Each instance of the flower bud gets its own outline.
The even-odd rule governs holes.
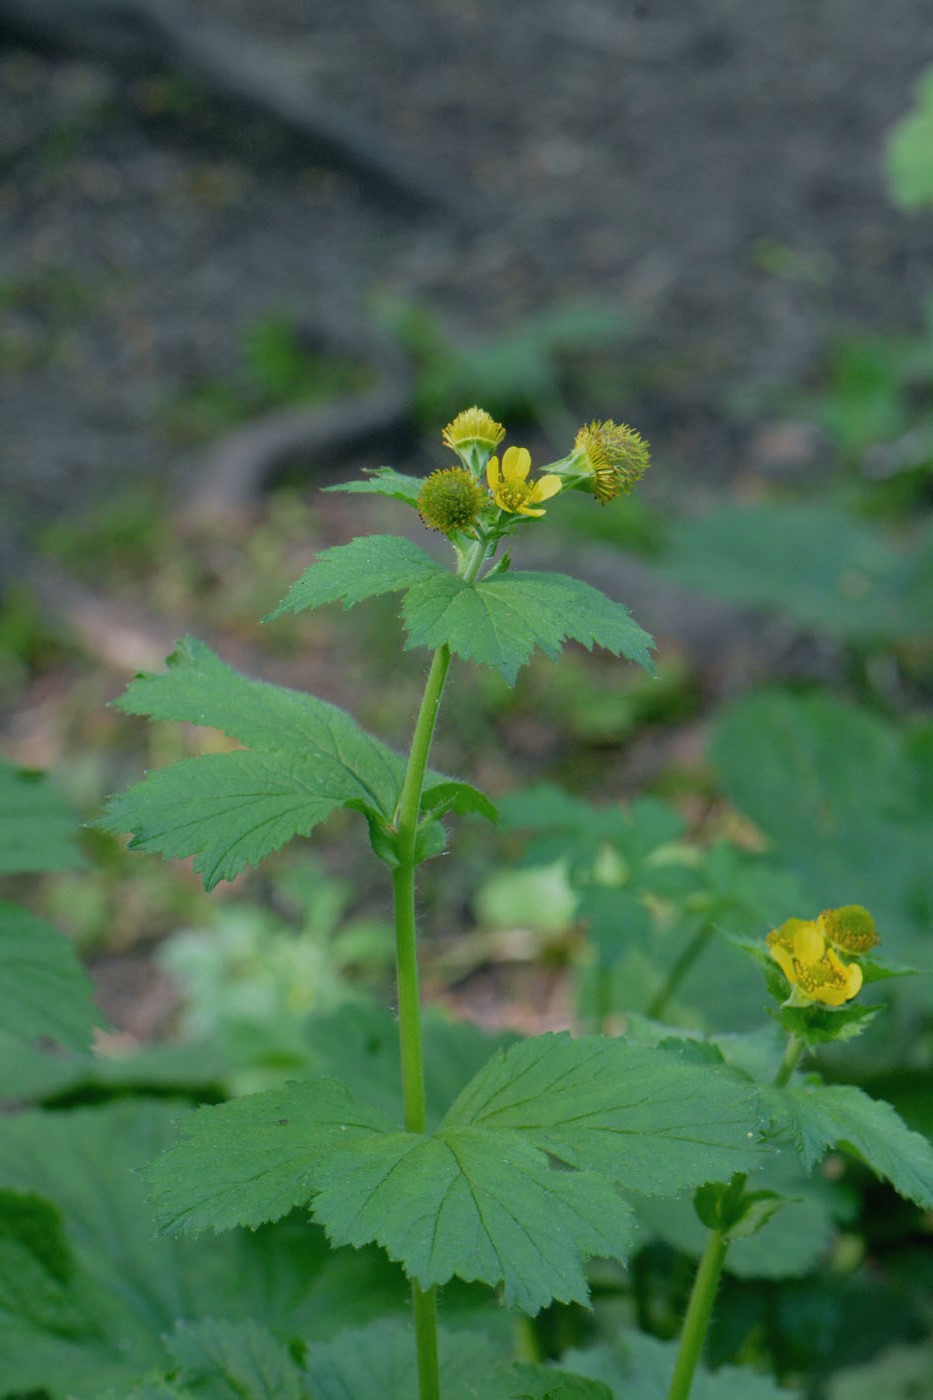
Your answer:
[[[417,507],[421,518],[426,527],[448,535],[466,530],[476,523],[484,498],[482,489],[470,471],[460,467],[436,470],[426,478],[419,493]]]
[[[484,410],[475,405],[458,414],[443,430],[442,439],[445,445],[457,454],[465,465],[479,475],[497,446],[505,436],[505,429]]]

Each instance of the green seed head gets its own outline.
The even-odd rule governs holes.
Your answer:
[[[471,472],[463,468],[456,467],[434,471],[423,483],[418,498],[417,507],[423,523],[429,528],[448,535],[466,530],[475,524],[484,499],[482,489]]]
[[[826,910],[821,913],[820,920],[826,940],[834,947],[851,955],[858,956],[871,950],[880,941],[871,914],[861,906],[851,905],[832,910]]]

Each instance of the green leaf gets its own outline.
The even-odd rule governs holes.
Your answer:
[[[152,774],[143,782],[111,800],[101,825],[113,832],[129,830],[134,834],[129,848],[160,852],[165,858],[195,857],[194,869],[203,875],[205,888],[210,891],[220,880],[231,880],[248,865],[256,865],[297,835],[306,836],[340,806],[365,805],[359,795],[362,786],[353,773],[334,764],[296,760],[284,755],[241,751],[184,760]]]
[[[183,638],[167,661],[165,673],[139,675],[114,704],[126,713],[217,728],[252,749],[303,757],[324,764],[324,771],[342,776],[357,797],[388,813],[396,800],[401,758],[378,740],[364,733],[346,712],[305,693],[248,678],[235,671],[196,638]]]
[[[904,208],[913,209],[933,205],[933,101],[933,71],[927,70],[918,87],[915,107],[899,122],[892,135],[888,155],[888,171],[894,200]]]
[[[339,600],[348,608],[367,598],[407,589],[422,579],[448,572],[418,546],[406,538],[388,535],[373,535],[356,538],[346,545],[325,550],[291,587],[282,602],[263,620],[268,622],[286,613],[295,613]]]
[[[585,1351],[570,1351],[563,1357],[564,1365],[581,1375],[600,1380],[608,1385],[615,1400],[667,1400],[679,1343],[675,1341],[663,1342],[645,1333],[629,1332],[621,1344],[606,1343]],[[690,1390],[690,1400],[789,1400],[791,1393],[779,1388],[772,1379],[745,1369],[726,1367],[712,1373],[699,1366]]]
[[[877,1175],[889,1181],[900,1195],[926,1209],[933,1208],[933,1146],[928,1139],[909,1129],[890,1104],[872,1099],[855,1086],[811,1086],[764,1090],[764,1099],[776,1125],[787,1125],[808,1170],[833,1146],[854,1149]]]
[[[308,1023],[307,1038],[313,1054],[313,1070],[325,1076],[339,1077],[356,1100],[388,1114],[397,1123],[404,1121],[398,1024],[390,1009],[374,1004],[351,1003],[325,1016],[315,1017]],[[426,1007],[423,1026],[426,1098],[429,1128],[439,1124],[453,1100],[496,1050],[508,1047],[520,1038],[510,1031],[492,1035],[466,1021],[451,1021],[439,1007]]]
[[[582,1262],[589,1256],[624,1258],[632,1243],[632,1213],[607,1180],[592,1173],[558,1171],[518,1133],[465,1129],[444,1131],[432,1138],[400,1133],[373,1140],[322,1164],[316,1175],[321,1189],[313,1209],[334,1243],[359,1245],[375,1239],[426,1289],[456,1276],[493,1285],[503,1283],[505,1302],[533,1314],[552,1300],[586,1303],[589,1295]]]
[[[462,815],[474,814],[482,816],[493,822],[498,822],[498,809],[482,791],[468,783],[455,780],[442,780],[435,782],[429,782],[423,791],[420,810],[424,813],[430,813],[438,816],[449,811]]]
[[[410,1324],[380,1321],[364,1329],[349,1329],[330,1342],[310,1347],[305,1372],[314,1400],[415,1400],[419,1392],[414,1333]],[[493,1381],[504,1369],[497,1365],[499,1351],[487,1335],[472,1333],[451,1333],[441,1327],[438,1334],[440,1382],[444,1400],[501,1400],[501,1393]]]
[[[519,1364],[507,1370],[503,1389],[495,1394],[509,1400],[612,1400],[612,1392],[600,1381],[585,1378],[556,1367]],[[477,1400],[481,1394],[477,1391]]]
[[[211,1400],[307,1400],[307,1393],[299,1368],[292,1359],[287,1347],[263,1327],[249,1319],[238,1323],[211,1321],[181,1324],[167,1343],[169,1351],[183,1369],[183,1379],[186,1384],[197,1387],[197,1394]]]
[[[390,467],[385,466],[368,471],[367,478],[362,480],[357,479],[323,488],[326,491],[360,494],[376,494],[397,499],[412,506],[416,506],[424,479],[400,473]]]
[[[189,758],[149,775],[144,782],[111,799],[99,826],[113,832],[132,831],[132,847],[173,857],[191,856],[208,889],[253,865],[297,835],[306,836],[340,806],[363,812],[377,838],[393,819],[404,774],[404,759],[365,731],[345,712],[310,695],[242,677],[196,639],[187,638],[178,645],[163,674],[141,674],[115,704],[129,713],[214,727],[250,746],[248,750]],[[495,808],[477,789],[429,771],[424,800],[433,804],[439,788],[447,809],[493,815]]]
[[[18,906],[0,901],[0,1027],[17,1038],[30,1042],[44,1036],[73,1049],[85,1049],[90,1041],[92,1027],[104,1023],[93,1006],[91,985],[69,942],[50,925]]]
[[[414,1336],[410,1325],[379,1321],[368,1328],[348,1330],[330,1342],[310,1347],[305,1371],[314,1400],[415,1400],[419,1391]],[[475,1333],[455,1333],[439,1329],[440,1382],[444,1400],[611,1400],[610,1392],[600,1385],[551,1367],[531,1365],[512,1365],[498,1360],[500,1352],[487,1335]]]
[[[409,1293],[402,1273],[375,1250],[334,1252],[314,1224],[295,1218],[255,1232],[243,1231],[195,1242],[154,1238],[153,1216],[138,1169],[172,1138],[174,1122],[183,1111],[178,1104],[124,1099],[107,1106],[53,1113],[23,1113],[0,1116],[0,1188],[7,1192],[42,1196],[48,1204],[46,1234],[0,1227],[0,1351],[3,1383],[23,1392],[47,1391],[57,1400],[96,1400],[110,1389],[114,1400],[124,1400],[144,1376],[153,1388],[139,1387],[139,1400],[162,1400],[154,1378],[169,1370],[165,1339],[180,1319],[224,1318],[238,1324],[249,1318],[310,1338],[328,1336],[343,1327],[389,1313],[405,1314]],[[56,1271],[68,1280],[55,1284]]]
[[[316,1189],[320,1165],[336,1151],[361,1152],[367,1143],[391,1133],[394,1125],[376,1109],[361,1107],[337,1081],[321,1078],[199,1110],[185,1121],[181,1140],[146,1170],[158,1216],[165,1234],[197,1233],[206,1230],[222,1231],[238,1226],[253,1227],[282,1218],[297,1206],[306,1204]]]
[[[565,640],[576,640],[591,649],[595,644],[635,662],[652,672],[651,639],[632,619],[627,609],[583,582],[563,575],[517,571],[485,578],[472,585],[447,572],[421,581],[408,590],[403,601],[403,617],[409,636],[406,647],[426,646],[433,649],[447,643],[455,654],[499,670],[510,684],[536,647],[555,660]]]
[[[761,1164],[750,1087],[728,1073],[683,1063],[674,1053],[627,1046],[625,1040],[594,1036],[573,1040],[568,1034],[537,1036],[493,1057],[458,1098],[444,1119],[444,1127],[471,1126],[519,1131],[541,1149],[574,1166],[606,1174],[611,1180],[643,1193],[671,1195]]]
[[[773,856],[800,876],[807,902],[801,909],[782,911],[811,917],[821,909],[859,903],[872,912],[882,940],[882,952],[924,968],[931,967],[928,927],[933,905],[933,810],[928,797],[933,781],[933,724],[917,724],[903,732],[875,715],[821,695],[800,696],[768,691],[736,704],[719,719],[710,752],[728,797],[770,838]]]
[[[19,768],[0,757],[0,874],[69,869],[82,866],[83,860],[74,843],[75,819],[65,804],[41,773]]]
[[[403,759],[358,727],[353,719],[338,708],[302,693],[248,679],[232,670],[201,643],[189,638],[174,651],[165,674],[140,676],[116,704],[129,713],[212,726],[254,747],[251,751],[209,755],[183,761],[149,776],[143,783],[112,799],[100,824],[109,831],[132,831],[134,847],[174,856],[193,856],[209,890],[221,879],[230,879],[297,835],[306,835],[339,806],[356,808],[389,822],[397,801],[403,772]]]
[[[357,1247],[375,1240],[425,1288],[453,1277],[504,1285],[506,1300],[532,1313],[552,1299],[586,1302],[583,1260],[592,1255],[623,1257],[631,1242],[630,1211],[616,1193],[616,1182],[636,1183],[643,1190],[671,1194],[758,1163],[748,1085],[657,1051],[631,1050],[622,1041],[546,1036],[498,1055],[468,1085],[433,1136],[400,1132],[377,1110],[355,1103],[341,1084],[323,1079],[201,1110],[186,1122],[184,1138],[148,1170],[160,1219],[171,1233],[258,1225],[308,1201],[334,1243]]]

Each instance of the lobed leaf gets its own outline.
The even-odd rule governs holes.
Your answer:
[[[245,677],[226,664],[202,642],[186,636],[167,659],[165,672],[140,674],[113,704],[124,712],[157,720],[171,720],[216,728],[249,747],[314,761],[330,760],[334,772],[341,772],[358,796],[386,814],[394,807],[402,759],[384,744],[362,731],[350,715],[333,705],[302,692]]]
[[[505,1302],[533,1314],[552,1300],[586,1303],[589,1297],[582,1261],[590,1256],[625,1258],[633,1241],[633,1213],[607,1180],[591,1173],[559,1171],[518,1133],[442,1128],[434,1138],[400,1133],[373,1139],[322,1164],[315,1177],[320,1190],[313,1203],[314,1214],[335,1243],[358,1245],[375,1240],[425,1288],[447,1282],[454,1274],[466,1280],[504,1285]]]
[[[43,920],[15,905],[0,901],[0,1028],[19,1039],[29,1041],[47,1037],[71,1049],[85,1049],[89,1043],[92,1027],[103,1023],[93,1004],[91,985],[69,941]]]
[[[326,491],[339,492],[351,494],[377,494],[397,499],[412,506],[416,506],[424,479],[401,473],[390,467],[384,466],[369,471],[366,479],[361,480],[357,479],[323,488]]]
[[[197,640],[186,637],[169,658],[165,673],[140,675],[115,704],[124,711],[157,719],[211,726],[250,746],[249,750],[186,759],[154,774],[110,801],[98,825],[112,832],[131,831],[133,847],[173,857],[193,856],[207,888],[234,877],[298,835],[306,836],[338,807],[361,810],[377,833],[392,822],[401,789],[405,760],[380,741],[364,732],[345,711],[307,694],[243,677]],[[443,802],[447,809],[493,816],[496,809],[477,789],[430,772],[424,802]]]
[[[518,571],[492,575],[471,585],[449,573],[421,580],[408,590],[403,601],[403,617],[409,637],[405,648],[420,646],[434,648],[447,644],[456,655],[498,669],[511,684],[536,647],[555,660],[565,640],[576,640],[591,649],[595,644],[635,662],[653,673],[650,651],[655,644],[621,604],[615,603],[590,585],[564,575]]]
[[[287,1347],[268,1330],[251,1319],[235,1323],[212,1320],[180,1324],[167,1343],[168,1350],[182,1368],[184,1383],[197,1387],[197,1393],[213,1400],[307,1400],[308,1394],[299,1368],[292,1358]]]
[[[601,1380],[608,1385],[614,1400],[667,1400],[679,1345],[677,1341],[662,1341],[643,1332],[629,1331],[621,1343],[605,1343],[584,1351],[569,1351],[563,1359],[566,1365],[582,1375]],[[747,1369],[728,1366],[713,1373],[700,1366],[696,1371],[690,1391],[691,1400],[790,1400],[791,1392],[779,1388],[773,1379]]]
[[[179,1319],[223,1318],[238,1325],[249,1319],[309,1338],[320,1338],[380,1315],[404,1313],[409,1293],[402,1272],[377,1251],[333,1251],[319,1228],[296,1218],[270,1227],[199,1240],[153,1238],[153,1218],[137,1168],[167,1144],[182,1110],[177,1103],[122,1099],[102,1107],[0,1115],[0,1394],[41,1392],[59,1400],[153,1400],[204,1392],[157,1379],[169,1371],[166,1341]]]
[[[551,1300],[587,1301],[583,1261],[592,1255],[625,1257],[632,1240],[632,1213],[617,1191],[618,1183],[638,1184],[643,1191],[671,1194],[758,1164],[748,1083],[687,1064],[663,1051],[635,1050],[618,1041],[547,1036],[498,1054],[474,1077],[433,1136],[399,1131],[377,1108],[364,1107],[334,1080],[322,1079],[200,1111],[187,1122],[183,1138],[148,1170],[160,1221],[169,1233],[259,1225],[307,1202],[336,1244],[378,1243],[426,1288],[455,1276],[504,1287],[506,1300],[532,1313]]]
[[[665,1051],[629,1046],[624,1040],[597,1036],[575,1039],[565,1033],[532,1038],[494,1056],[460,1095],[444,1119],[444,1128],[467,1126],[517,1130],[541,1149],[578,1168],[600,1172],[624,1186],[645,1194],[674,1194],[761,1164],[751,1086],[728,1073],[686,1063]]]
[[[362,1106],[335,1080],[321,1078],[199,1110],[184,1122],[181,1139],[146,1170],[159,1220],[165,1234],[196,1233],[206,1230],[222,1231],[237,1226],[253,1227],[282,1218],[294,1207],[306,1204],[314,1192],[321,1163],[336,1150],[345,1149],[349,1155],[361,1151],[370,1139],[390,1133],[395,1125],[377,1109]]]
[[[248,865],[255,865],[297,835],[306,836],[334,811],[345,806],[370,807],[361,794],[370,791],[347,766],[322,757],[304,761],[285,754],[239,751],[184,760],[152,773],[142,782],[110,800],[100,825],[113,832],[132,831],[131,849],[159,852],[167,858],[195,856],[194,869],[203,876],[205,888],[211,890],[220,880],[231,880]]]
[[[368,1328],[345,1331],[333,1341],[310,1347],[306,1370],[314,1400],[414,1400],[418,1390],[414,1335],[409,1325],[380,1321]],[[439,1370],[443,1400],[612,1400],[606,1386],[549,1366],[509,1363],[499,1360],[499,1353],[487,1334],[454,1332],[439,1329]]]
[[[777,1124],[787,1124],[808,1171],[820,1160],[828,1149],[835,1146],[854,1149],[877,1175],[889,1181],[899,1194],[927,1210],[933,1208],[933,1146],[928,1139],[909,1129],[890,1104],[872,1098],[854,1086],[818,1086],[775,1088],[765,1091],[765,1101]]]
[[[408,589],[423,578],[446,574],[446,570],[408,538],[386,535],[361,536],[344,545],[325,550],[291,587],[282,602],[263,621],[270,621],[286,613],[295,613],[340,600],[348,608],[367,598]]]

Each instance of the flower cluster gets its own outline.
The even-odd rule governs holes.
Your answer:
[[[792,918],[769,933],[766,939],[772,959],[778,964],[790,985],[789,1004],[798,1006],[816,1003],[831,1007],[840,1007],[857,995],[863,983],[863,972],[858,963],[843,962],[840,952],[855,958],[869,952],[879,941],[871,915],[859,905],[824,911],[814,920]]]
[[[571,455],[551,465],[537,480],[531,477],[531,454],[525,447],[509,446],[500,457],[495,455],[506,429],[476,404],[458,414],[443,430],[442,443],[458,456],[461,466],[436,470],[424,482],[416,503],[424,525],[453,537],[465,535],[493,539],[511,531],[517,522],[507,517],[539,518],[545,514],[542,504],[564,489],[584,489],[603,503],[631,490],[649,465],[648,445],[632,428],[609,421],[592,423],[578,430]]]

